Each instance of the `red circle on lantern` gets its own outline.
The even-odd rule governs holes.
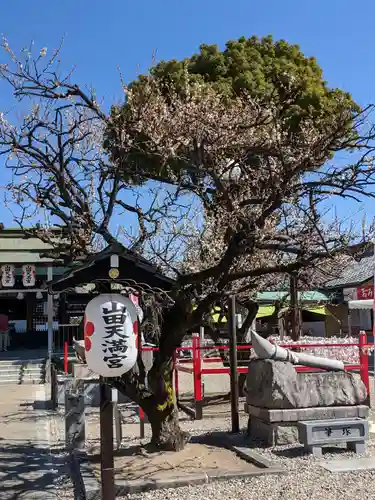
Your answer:
[[[92,344],[90,338],[91,337],[85,336],[84,342],[85,344],[85,350],[86,352],[90,351],[90,350],[92,346]]]
[[[89,321],[85,324],[85,335],[90,336],[92,336],[95,330],[95,327],[93,323]]]
[[[86,352],[90,351],[91,347],[92,347],[92,343],[90,339],[90,336],[92,336],[95,330],[95,328],[94,324],[90,321],[86,322],[86,316],[84,319],[85,323],[84,332],[84,336],[85,350]]]

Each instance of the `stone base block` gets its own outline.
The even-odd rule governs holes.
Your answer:
[[[248,433],[249,437],[264,444],[266,446],[272,446],[299,443],[299,438],[298,421],[331,420],[349,418],[359,418],[364,419],[368,417],[369,411],[369,407],[364,405],[357,406],[331,407],[322,407],[301,409],[281,410],[272,410],[250,406],[245,406],[245,411],[249,414]]]
[[[317,456],[321,456],[321,446],[338,445],[345,443],[348,445],[348,449],[360,453],[364,453],[365,449],[365,442],[369,436],[367,420],[359,418],[353,419],[334,419],[326,420],[306,421],[298,423],[299,431],[299,440],[310,452]]]
[[[271,410],[252,406],[245,404],[245,412],[250,415],[269,423],[292,422],[314,420],[336,419],[349,418],[367,418],[369,414],[369,406],[364,405],[329,407],[322,407],[295,409]]]
[[[248,434],[250,438],[260,442],[264,445],[270,447],[279,445],[294,444],[299,442],[299,434],[297,425],[292,423],[272,423],[266,422],[256,417],[250,416],[248,426]]]

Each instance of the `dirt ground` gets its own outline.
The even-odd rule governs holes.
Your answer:
[[[141,444],[138,412],[138,408],[132,404],[120,405],[121,410],[123,439],[121,448],[115,452],[115,462],[116,478],[123,480],[134,480],[146,477],[152,479],[158,479],[178,477],[204,472],[208,474],[216,473],[220,471],[232,472],[250,472],[257,471],[258,467],[240,458],[233,452],[225,448],[211,433],[216,430],[216,423],[209,424],[210,420],[227,420],[227,430],[230,431],[230,406],[228,400],[224,403],[212,395],[219,394],[225,397],[230,389],[229,375],[223,375],[203,376],[204,392],[208,400],[214,399],[204,410],[204,418],[208,421],[199,436],[195,436],[182,452],[150,453],[141,445],[147,443],[151,436],[151,430],[149,425],[145,424],[145,439]],[[97,478],[100,479],[99,440],[99,428],[98,409],[92,409],[87,412],[86,421],[86,433],[89,456]],[[179,381],[180,393],[187,404],[192,404],[190,400],[193,393],[193,378],[191,374],[180,373]],[[180,416],[181,427],[194,435],[196,429],[201,427],[201,421],[193,421],[181,411]],[[240,408],[243,419],[244,401],[241,400]],[[221,363],[214,363],[212,367],[223,367]]]
[[[117,479],[128,480],[134,480],[146,477],[149,479],[159,479],[180,477],[203,472],[208,474],[218,472],[224,470],[227,472],[252,472],[258,470],[256,466],[249,463],[239,457],[233,452],[222,447],[201,443],[189,443],[180,453],[170,452],[158,452],[150,453],[140,446],[134,445],[117,452],[115,459],[115,475]],[[96,475],[99,480],[100,477],[100,461],[99,456],[95,455],[91,460]]]
[[[192,434],[193,438],[183,451],[176,453],[149,453],[144,445],[148,442],[151,436],[151,430],[149,425],[145,424],[145,439],[141,443],[138,409],[133,403],[121,405],[123,439],[120,447],[115,454],[115,462],[116,478],[123,480],[135,480],[144,477],[152,479],[160,479],[178,477],[204,472],[208,474],[224,470],[228,472],[235,471],[253,472],[259,469],[242,459],[233,452],[223,447],[221,443],[212,441],[216,431],[229,432],[231,427],[230,416],[230,402],[217,399],[217,394],[227,395],[230,389],[228,375],[209,375],[203,379],[206,399],[212,401],[203,409],[204,421],[192,421],[185,413],[180,412],[181,427]],[[99,442],[99,414],[98,409],[89,409],[86,415],[86,434],[87,450],[97,478],[100,479]],[[188,400],[193,391],[192,375],[181,373],[179,382],[180,388],[180,394],[184,395],[183,399]],[[246,428],[248,417],[243,411],[244,405],[244,400],[240,401],[240,420],[242,429]],[[370,386],[372,390],[372,405],[374,409],[374,378],[370,376]],[[372,420],[375,417],[372,410]]]

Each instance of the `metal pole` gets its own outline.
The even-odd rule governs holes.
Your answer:
[[[290,306],[292,311],[291,320],[291,336],[292,340],[297,341],[300,336],[300,331],[298,305],[298,298],[297,279],[295,275],[290,275]]]
[[[372,327],[373,343],[375,347],[375,268],[373,267],[374,271],[373,278],[373,291],[372,295],[373,299],[372,318]],[[373,377],[374,381],[373,384],[375,384],[375,349],[372,351],[373,363]],[[371,406],[371,389],[374,391],[374,396],[375,394],[375,385],[370,389],[370,395],[369,399],[370,403],[370,408]],[[370,427],[370,431],[375,432],[375,424],[373,421]],[[375,259],[375,241],[374,239],[373,246],[373,259]]]
[[[118,406],[118,390],[114,388],[112,388],[111,393],[111,398],[113,407],[115,424],[115,438],[117,445],[117,449],[120,449],[122,441],[122,425],[121,412]]]
[[[203,417],[203,402],[202,379],[202,372],[201,374],[202,366],[201,355],[200,342],[200,338],[195,332],[192,337],[193,357],[193,380],[194,390],[195,412],[195,419],[200,421]]]
[[[200,329],[200,338],[202,345],[205,339],[205,332],[204,327],[201,326]]]
[[[102,494],[102,498],[106,500],[115,500],[114,466],[113,425],[113,408],[111,400],[111,388],[100,379],[100,437],[101,445],[100,449],[101,457],[101,472]]]
[[[232,432],[237,434],[240,430],[239,423],[239,385],[237,367],[237,348],[236,315],[236,301],[235,296],[231,296],[228,302],[229,320],[229,345],[230,367],[230,376],[231,398],[231,412]]]
[[[51,359],[52,355],[53,347],[53,295],[50,293],[48,293],[47,298],[47,316],[48,338],[48,359]],[[51,265],[47,269],[47,281],[51,281],[53,278],[53,269]]]

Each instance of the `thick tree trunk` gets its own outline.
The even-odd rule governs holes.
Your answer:
[[[180,346],[184,335],[191,327],[199,323],[199,318],[192,318],[191,307],[191,297],[182,297],[180,301],[176,300],[174,306],[166,310],[163,316],[159,345],[159,349],[155,354],[155,358],[152,366],[147,375],[141,355],[138,356],[137,369],[122,376],[120,381],[115,382],[115,386],[140,406],[146,414],[151,425],[152,431],[151,445],[161,450],[176,451],[182,450],[189,439],[189,434],[181,429],[179,423],[179,416],[173,388],[173,359],[176,348]],[[199,310],[194,313],[198,314]]]
[[[158,449],[169,451],[181,451],[185,446],[189,439],[189,434],[180,428],[178,410],[175,405],[167,406],[165,409],[161,410],[156,407],[150,409],[147,413],[148,418],[151,425],[152,433],[152,437],[151,444]]]
[[[149,381],[149,385],[153,393],[153,397],[149,398],[144,406],[145,411],[151,424],[152,434],[151,444],[157,448],[169,451],[178,451],[182,450],[189,439],[189,434],[182,430],[179,423],[179,415],[173,385],[172,366],[171,362],[164,364],[158,368],[158,364],[156,361],[148,377]]]
[[[165,374],[164,378],[154,379],[153,388],[147,389],[143,386],[139,386],[134,380],[128,380],[123,376],[121,382],[117,381],[114,385],[118,390],[129,397],[139,405],[140,405],[146,414],[152,430],[151,446],[159,450],[176,451],[182,450],[189,439],[189,434],[180,428],[179,419],[179,414],[176,403],[174,391],[170,382],[171,378],[169,374]]]

